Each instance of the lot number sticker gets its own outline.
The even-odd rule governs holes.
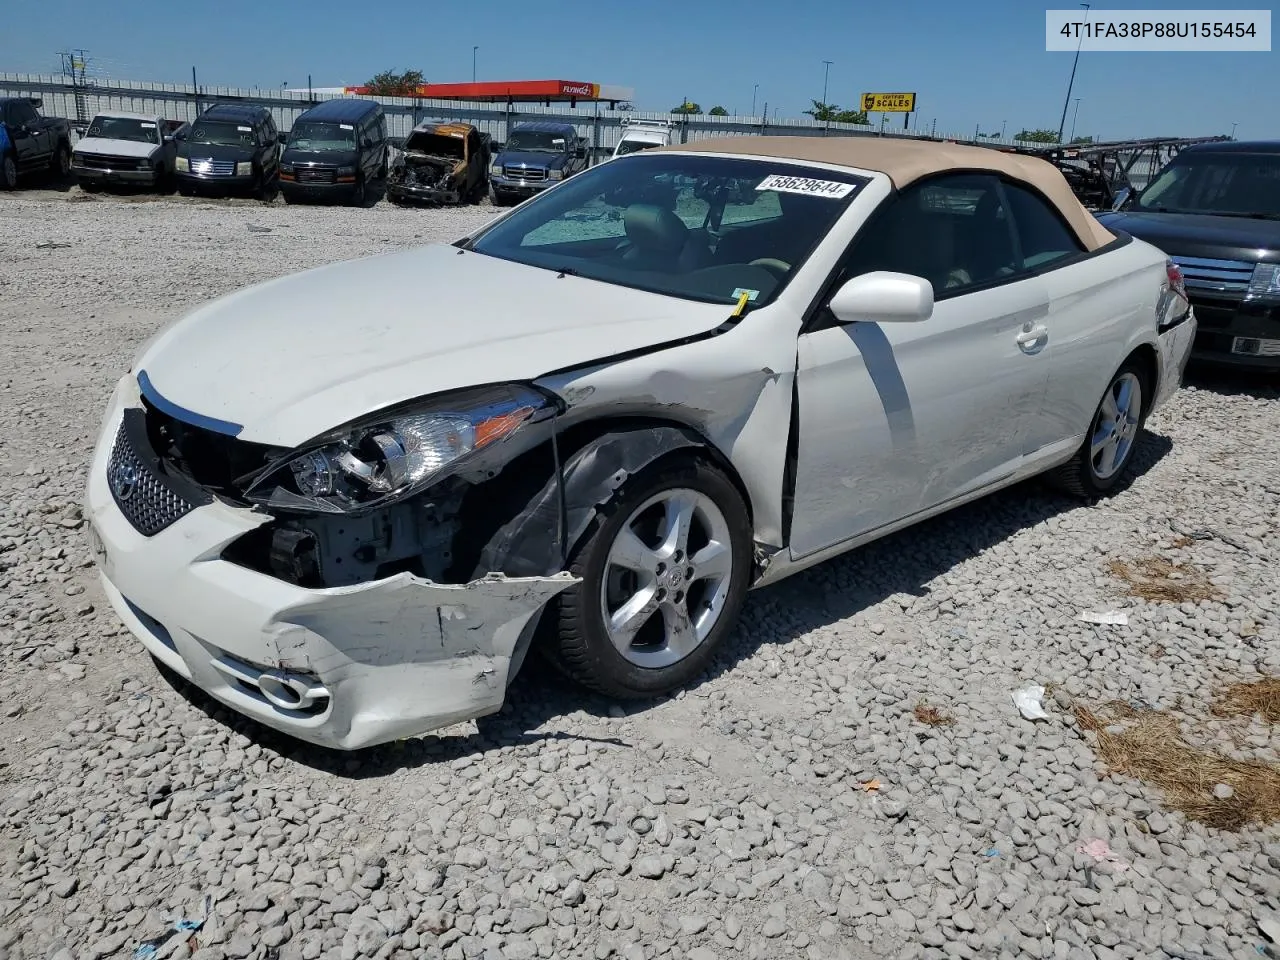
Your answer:
[[[780,192],[821,196],[836,199],[845,197],[856,189],[854,184],[783,175],[769,175],[756,187],[757,191],[771,190]]]

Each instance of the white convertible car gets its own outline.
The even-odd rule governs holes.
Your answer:
[[[585,171],[457,241],[313,269],[224,296],[172,324],[144,347],[111,398],[89,476],[86,505],[105,588],[119,615],[156,659],[233,709],[308,742],[351,750],[497,711],[527,649],[538,648],[580,682],[614,698],[651,696],[693,681],[734,625],[746,591],[1042,471],[1087,498],[1122,484],[1146,416],[1177,389],[1196,325],[1177,270],[1156,247],[1102,228],[1048,163],[986,149],[882,139],[737,138],[656,148]]]

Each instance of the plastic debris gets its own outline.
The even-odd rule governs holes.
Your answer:
[[[877,777],[865,782],[859,783],[859,788],[868,793],[878,791],[882,785],[881,781]]]
[[[269,227],[251,224],[246,224],[249,233],[269,233],[274,231]]]
[[[154,960],[161,948],[175,937],[184,934],[191,935],[200,930],[208,920],[212,906],[212,897],[206,895],[203,905],[203,916],[198,919],[179,919],[172,921],[170,928],[161,935],[140,943],[135,948],[132,960]]]
[[[1123,626],[1128,624],[1128,616],[1126,612],[1117,610],[1107,611],[1084,611],[1077,616],[1077,621],[1100,625],[1110,625]]]
[[[998,857],[1002,854],[998,848],[992,847],[985,851],[983,855],[988,858],[993,858]]]
[[[1117,872],[1124,872],[1130,865],[1111,849],[1104,839],[1095,838],[1077,845],[1075,849],[1077,853],[1081,853],[1091,857],[1096,863],[1111,863]]]
[[[1049,717],[1043,708],[1042,701],[1045,694],[1045,687],[1038,685],[1032,685],[1013,692],[1011,696],[1016,707],[1024,718],[1030,720],[1043,720]]]

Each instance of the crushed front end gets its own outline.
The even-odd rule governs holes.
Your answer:
[[[395,164],[388,177],[387,192],[390,198],[400,201],[412,201],[439,204],[460,204],[468,198],[466,183],[467,166],[465,162],[454,158],[413,153],[407,153]]]
[[[175,408],[132,374],[119,381],[105,417],[86,487],[85,509],[105,591],[121,619],[159,661],[234,710],[290,735],[326,747],[354,749],[409,736],[498,710],[542,608],[577,579],[566,573],[526,577],[478,574],[474,566],[487,526],[464,518],[486,515],[484,483],[501,471],[497,455],[472,457],[467,470],[416,487],[383,471],[377,480],[362,468],[361,450],[340,439],[299,452],[253,443],[229,434],[224,425]],[[525,406],[481,424],[500,441],[531,417]],[[328,487],[321,488],[313,469],[327,455],[335,461]],[[519,440],[532,448],[540,433],[535,422]],[[382,435],[366,429],[358,439],[382,444]],[[364,502],[354,500],[364,482]]]

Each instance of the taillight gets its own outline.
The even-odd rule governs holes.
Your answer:
[[[1166,260],[1167,279],[1171,289],[1181,297],[1187,300],[1187,294],[1183,274],[1178,264],[1171,260]]]

